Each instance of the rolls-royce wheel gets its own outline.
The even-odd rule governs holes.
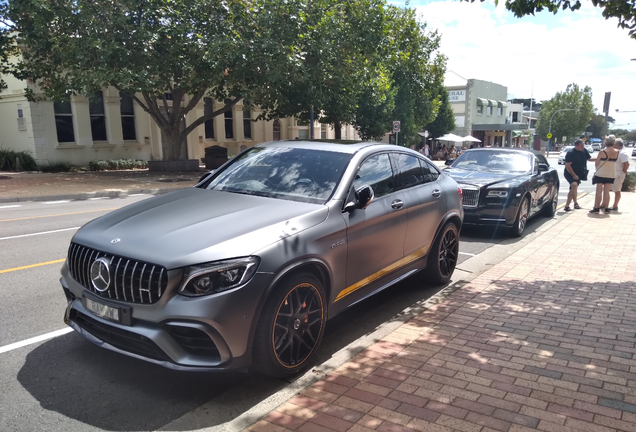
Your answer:
[[[526,227],[527,222],[529,214],[529,209],[530,205],[527,197],[521,201],[517,215],[514,224],[512,228],[512,232],[513,236],[517,237],[521,237]]]
[[[434,243],[429,254],[427,265],[427,280],[436,285],[445,284],[449,282],[457,263],[459,242],[459,232],[457,226],[453,223],[449,221],[441,230]]]
[[[554,195],[550,202],[546,204],[543,210],[544,210],[544,215],[549,218],[551,218],[555,216],[557,210],[558,202],[558,185],[555,191]]]
[[[255,336],[253,368],[262,373],[272,376],[282,378],[294,375],[298,373],[310,364],[310,360],[320,343],[323,336],[326,318],[326,303],[324,290],[321,284],[313,275],[306,273],[301,273],[285,279],[279,286],[275,288],[264,307]]]

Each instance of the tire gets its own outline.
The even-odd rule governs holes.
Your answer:
[[[434,242],[428,257],[426,272],[426,280],[435,285],[441,285],[449,282],[453,273],[457,263],[459,240],[459,232],[457,226],[453,223],[449,221],[442,229]]]
[[[543,212],[543,213],[546,217],[551,218],[555,216],[557,210],[558,202],[558,185],[557,188],[555,192],[554,191],[554,196],[548,204],[544,207]]]
[[[528,221],[530,203],[529,205],[529,200],[526,196],[520,203],[516,218],[514,224],[512,228],[512,235],[515,237],[520,237],[522,236]]]
[[[310,364],[310,360],[313,356],[323,337],[326,319],[326,303],[324,290],[320,282],[312,275],[308,273],[299,273],[286,278],[274,290],[266,302],[260,318],[255,336],[254,347],[253,368],[264,374],[280,378],[292,376],[297,374]]]

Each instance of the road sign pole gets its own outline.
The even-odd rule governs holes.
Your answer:
[[[395,145],[398,145],[398,134],[400,133],[396,132],[395,135]]]

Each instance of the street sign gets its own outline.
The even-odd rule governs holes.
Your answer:
[[[552,134],[550,133],[548,133],[547,136],[548,139],[551,139],[552,138]]]
[[[400,121],[393,121],[393,125],[392,126],[393,132],[400,132],[401,125]]]

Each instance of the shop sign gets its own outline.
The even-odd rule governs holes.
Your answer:
[[[465,99],[466,94],[466,90],[451,90],[453,91],[449,91],[449,102],[463,102],[467,99]]]

